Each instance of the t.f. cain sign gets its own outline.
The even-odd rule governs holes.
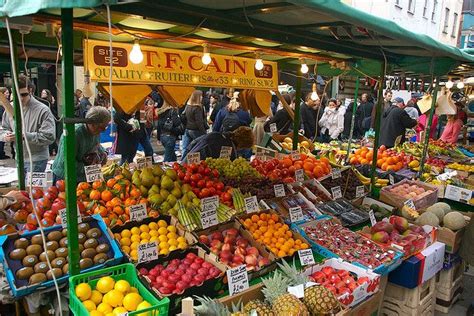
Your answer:
[[[211,64],[205,65],[201,62],[202,53],[198,52],[178,50],[148,46],[141,46],[143,61],[139,64],[134,64],[128,59],[133,44],[121,43],[113,43],[112,55],[111,57],[108,42],[89,40],[84,40],[84,46],[86,47],[85,66],[90,72],[92,81],[108,82],[110,70],[110,59],[112,58],[113,63],[112,78],[115,83],[139,83],[213,87],[228,87],[254,89],[277,89],[278,79],[277,63],[265,61],[263,70],[255,70],[253,59],[211,54]]]

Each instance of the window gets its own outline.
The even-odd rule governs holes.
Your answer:
[[[427,18],[428,4],[428,0],[425,0],[424,2],[423,13],[423,17],[426,18]]]
[[[437,8],[438,0],[434,0],[433,5],[433,9],[431,14],[431,18],[432,22],[433,22],[437,21],[435,20]]]
[[[408,12],[413,14],[415,9],[415,2],[417,1],[413,0],[409,0],[408,3],[408,8],[407,10]]]
[[[395,0],[395,6],[399,7],[400,9],[401,7],[401,0]]]
[[[452,30],[451,37],[456,37],[457,30],[456,27],[457,27],[458,13],[454,13],[454,17]]]
[[[445,16],[443,29],[443,33],[447,34],[448,33],[449,21],[449,16],[450,10],[449,8],[445,8]]]

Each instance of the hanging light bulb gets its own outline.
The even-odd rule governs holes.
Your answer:
[[[86,70],[84,74],[84,78],[83,95],[86,97],[91,97],[93,96],[93,92],[91,87],[90,74],[89,70]]]
[[[317,93],[317,88],[316,83],[313,83],[312,87],[312,91],[311,96],[310,95],[311,100],[315,101],[319,100],[319,97]]]
[[[255,69],[260,71],[261,70],[264,68],[264,64],[262,59],[260,55],[261,54],[257,52],[255,57],[256,57],[255,62]]]
[[[300,72],[304,74],[308,73],[309,69],[304,59],[302,58],[300,58],[301,65]]]
[[[449,78],[445,85],[446,88],[450,89],[452,88],[454,84],[452,80],[451,82],[451,78]]]
[[[464,88],[464,83],[462,78],[457,84],[457,88],[461,90],[462,89]]]
[[[134,64],[140,64],[143,60],[143,54],[139,45],[138,40],[135,40],[131,51],[129,57],[130,61]]]
[[[209,50],[208,44],[203,44],[203,54],[201,60],[204,65],[206,65],[210,64],[212,60],[210,55]]]

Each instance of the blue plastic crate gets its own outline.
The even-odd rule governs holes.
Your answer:
[[[18,238],[26,238],[28,239],[35,235],[40,234],[40,230],[35,230],[21,235],[7,236],[0,236],[0,261],[2,262],[8,282],[12,291],[13,296],[20,297],[30,294],[38,290],[46,289],[54,286],[54,282],[51,280],[38,284],[32,285],[28,285],[28,280],[16,280],[15,275],[16,270],[24,266],[18,267],[18,260],[13,260],[9,259],[8,254],[13,249],[13,242]],[[83,222],[89,223],[91,227],[96,227],[101,230],[103,239],[100,243],[108,243],[110,247],[108,255],[111,258],[102,264],[98,264],[80,271],[83,272],[88,272],[119,264],[123,259],[123,255],[114,239],[109,235],[107,226],[98,213],[88,218],[84,218]],[[46,234],[52,231],[60,231],[63,229],[61,225],[57,225],[43,229]],[[59,284],[67,283],[70,274],[66,274],[57,279],[58,283]]]

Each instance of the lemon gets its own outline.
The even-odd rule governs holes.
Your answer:
[[[162,249],[167,249],[169,248],[169,244],[166,242],[161,242],[159,243],[159,247],[160,251]]]
[[[120,240],[122,238],[121,234],[117,233],[115,233],[114,236],[115,239]]]
[[[131,242],[139,242],[140,240],[141,239],[139,234],[134,234],[136,235],[132,235],[130,239],[131,239]]]
[[[148,232],[144,232],[140,234],[140,238],[143,240],[144,239],[149,240],[151,236],[150,235]]]
[[[167,227],[167,230],[170,232],[174,232],[175,234],[177,230],[175,226],[171,225]]]
[[[172,246],[176,246],[178,245],[178,241],[175,239],[169,239],[168,242],[169,245]]]
[[[131,249],[130,248],[129,246],[122,246],[121,248],[124,253],[129,254]]]
[[[166,227],[168,226],[167,222],[163,220],[159,220],[157,224],[158,224],[159,227]]]
[[[129,238],[132,234],[130,230],[129,229],[125,229],[121,232],[121,236],[124,238]]]
[[[138,292],[137,288],[133,287],[130,287],[130,291],[128,292],[133,293],[138,293]]]
[[[140,241],[140,245],[141,244],[149,243],[149,240],[147,239],[143,239]]]
[[[89,315],[92,316],[104,316],[104,313],[101,312],[97,310],[92,310],[94,311],[90,311]]]
[[[131,229],[131,233],[134,235],[139,235],[141,232],[139,228],[138,227],[134,227]]]
[[[170,239],[176,239],[178,236],[177,237],[176,233],[172,232],[170,232],[167,234],[167,238]]]
[[[161,227],[158,229],[158,233],[161,235],[165,235],[169,232],[168,231],[165,227]]]
[[[150,230],[149,235],[152,236],[159,236],[159,234],[157,230]]]
[[[136,310],[138,311],[144,309],[151,307],[152,305],[146,301],[143,301],[138,305]],[[151,316],[152,314],[152,312],[146,312],[142,313],[136,315],[138,316]]]
[[[112,312],[113,311],[112,307],[108,304],[103,302],[104,303],[100,303],[97,307],[97,311],[102,313],[103,314],[107,314]]]
[[[129,311],[134,311],[136,310],[138,305],[143,301],[143,298],[137,293],[128,293],[123,299],[123,307],[124,307]]]
[[[113,311],[113,315],[116,316],[120,316],[128,312],[124,307],[120,306],[121,307],[116,307]]]
[[[176,250],[177,248],[175,245],[171,245],[168,249],[169,252]]]
[[[82,302],[84,306],[89,312],[95,310],[96,310],[96,304],[91,300],[87,300],[83,302]]]
[[[138,246],[140,243],[140,241],[136,241],[134,242],[130,245],[130,249],[133,250],[137,250]]]
[[[100,278],[96,285],[96,289],[103,294],[105,294],[112,290],[114,288],[115,282],[110,276],[108,276]]]
[[[187,242],[185,238],[183,236],[179,236],[177,239],[178,242],[181,243],[186,243]]]
[[[140,226],[140,231],[142,232],[146,232],[148,233],[150,229],[148,226],[149,225],[143,224]]]
[[[161,249],[159,253],[161,255],[167,255],[169,253],[169,249]]]
[[[102,301],[103,296],[99,291],[95,290],[93,290],[91,294],[90,300],[96,305],[100,304]]]
[[[179,243],[178,246],[179,249],[183,249],[182,250],[187,248],[187,243]]]
[[[130,238],[123,238],[120,240],[120,244],[123,246],[130,246],[131,242]]]
[[[159,244],[159,240],[157,236],[153,236],[150,238],[150,242],[157,241],[158,241]]]
[[[155,230],[159,228],[158,224],[155,222],[150,222],[148,225],[150,229],[151,230]]]
[[[137,260],[138,258],[138,254],[137,250],[133,250],[130,252],[130,256],[133,260]]]
[[[130,290],[130,283],[125,280],[120,280],[115,283],[114,289],[119,291],[123,293],[124,294],[128,293]]]
[[[115,316],[115,314],[113,313],[109,313],[104,316]]]
[[[158,235],[158,240],[161,242],[166,242],[168,241],[168,237],[167,239],[166,235],[160,235],[159,237]]]
[[[103,300],[106,303],[113,307],[115,307],[120,306],[124,296],[122,292],[114,289],[104,295]]]
[[[75,293],[78,298],[82,301],[88,300],[90,297],[92,293],[92,290],[88,283],[82,283],[78,285],[77,285],[75,289]]]

